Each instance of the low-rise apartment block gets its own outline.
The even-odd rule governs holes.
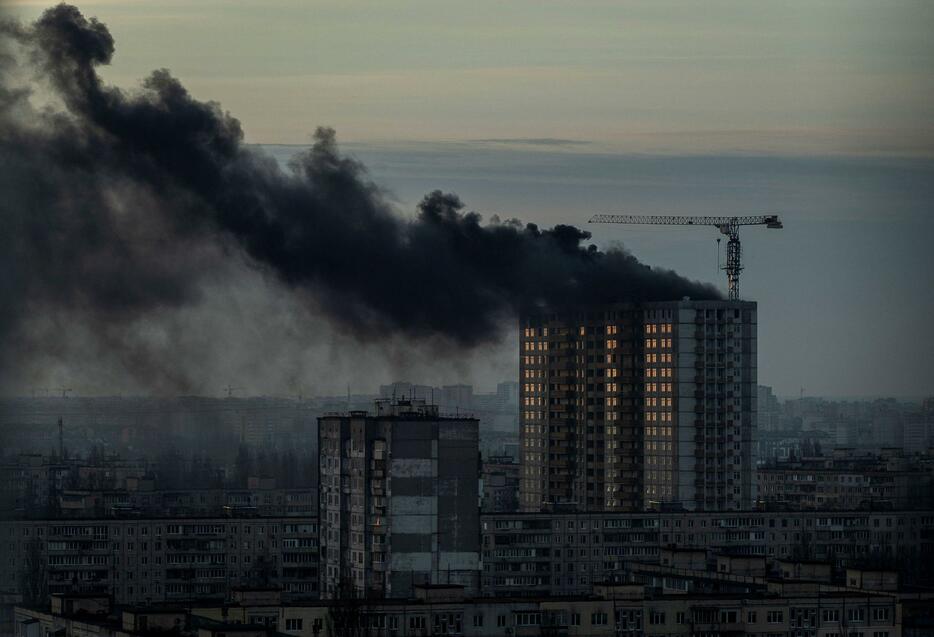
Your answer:
[[[594,584],[615,577],[628,562],[658,563],[665,546],[698,547],[726,554],[786,559],[831,561],[837,568],[877,559],[908,566],[934,561],[934,511],[867,512],[863,511],[696,513],[586,513],[576,512],[545,514],[483,514],[482,519],[482,592],[486,595],[550,595],[591,594]]]
[[[17,637],[41,637],[49,634],[76,637],[92,634],[102,637],[144,636],[169,630],[183,637],[215,637],[232,634],[248,637],[334,637],[341,634],[363,637],[426,637],[433,634],[472,637],[542,636],[591,637],[625,635],[629,637],[750,634],[765,637],[835,637],[841,635],[871,637],[902,637],[902,606],[899,595],[866,589],[804,588],[784,594],[775,594],[762,587],[740,593],[670,594],[641,584],[602,584],[591,595],[548,598],[473,598],[465,596],[462,587],[439,585],[416,585],[409,599],[362,600],[352,606],[337,601],[284,605],[267,595],[235,597],[229,605],[194,604],[189,607],[115,609],[103,615],[77,611],[92,602],[95,609],[108,600],[53,600],[51,612],[22,607],[16,609]]]
[[[270,517],[220,518],[33,520],[0,522],[0,590],[19,590],[25,579],[35,578],[35,589],[56,593],[83,592],[91,594],[110,594],[119,604],[193,599],[226,599],[229,587],[259,583],[280,586],[288,599],[316,599],[318,595],[318,523],[315,517]]]
[[[771,463],[759,469],[760,497],[768,507],[823,510],[832,509],[850,510],[865,509],[934,509],[934,459],[923,456],[906,456],[899,450],[888,450],[877,454],[857,453],[852,450],[838,449],[830,456]]]

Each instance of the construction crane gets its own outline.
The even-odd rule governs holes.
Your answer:
[[[728,237],[726,265],[722,267],[727,272],[729,300],[739,300],[739,276],[742,270],[741,259],[741,246],[738,233],[739,226],[752,225],[763,225],[771,229],[780,229],[784,226],[777,215],[744,216],[740,217],[638,215],[597,214],[590,219],[590,223],[650,224],[657,225],[697,225],[717,227],[722,234]]]

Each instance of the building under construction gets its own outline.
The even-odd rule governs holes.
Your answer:
[[[756,406],[756,303],[739,301],[686,301],[613,305],[531,313],[521,318],[520,361],[521,404],[520,446],[521,450],[520,507],[526,512],[564,506],[582,510],[633,511],[655,508],[714,511],[750,509],[756,500],[753,442]]]

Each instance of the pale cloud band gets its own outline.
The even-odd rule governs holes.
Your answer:
[[[928,35],[934,8],[923,3],[862,1],[770,4],[712,1],[701,4],[665,2],[500,3],[235,1],[180,2],[176,0],[92,0],[84,5],[109,25],[119,44],[113,67],[104,73],[109,80],[131,88],[154,67],[169,67],[199,98],[218,100],[241,120],[250,142],[301,143],[318,124],[334,125],[345,140],[571,139],[588,141],[617,151],[674,153],[717,152],[929,155],[934,149],[934,48]],[[6,5],[23,18],[35,16],[48,2],[17,0]]]

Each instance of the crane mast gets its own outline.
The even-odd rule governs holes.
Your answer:
[[[726,266],[722,267],[727,273],[729,300],[739,300],[739,276],[742,270],[741,247],[738,231],[740,226],[749,225],[763,225],[771,229],[779,229],[784,226],[777,215],[741,216],[678,216],[656,215],[630,215],[596,214],[588,222],[594,223],[646,224],[651,225],[690,225],[713,226],[728,237]]]

